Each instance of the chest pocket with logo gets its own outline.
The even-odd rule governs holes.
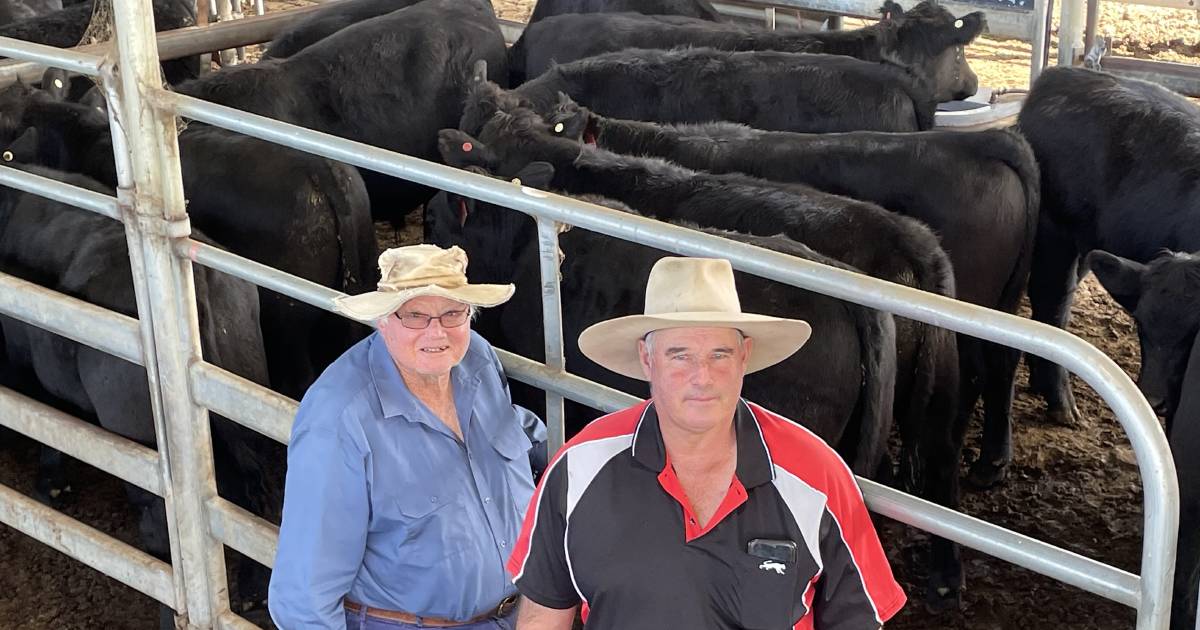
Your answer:
[[[740,627],[750,630],[789,630],[804,611],[800,598],[799,585],[807,582],[813,576],[809,575],[802,576],[796,562],[781,562],[743,554],[738,558],[735,570],[738,580],[736,587],[737,603],[736,617]]]

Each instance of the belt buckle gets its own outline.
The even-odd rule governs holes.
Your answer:
[[[519,595],[514,594],[507,597],[502,600],[497,607],[493,618],[502,618],[507,616],[515,609]]]

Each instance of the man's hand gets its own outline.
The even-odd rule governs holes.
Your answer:
[[[519,605],[516,630],[571,630],[575,617],[577,606],[566,609],[556,609],[543,606],[523,596]]]

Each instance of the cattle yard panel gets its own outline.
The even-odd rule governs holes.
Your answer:
[[[190,231],[184,210],[173,114],[178,114],[319,155],[532,214],[543,225],[567,224],[682,254],[727,257],[742,271],[1022,349],[1064,365],[1090,383],[1112,407],[1130,438],[1143,478],[1145,517],[1141,576],[1136,576],[861,479],[868,506],[881,513],[1136,608],[1139,630],[1166,628],[1178,518],[1178,490],[1169,450],[1157,419],[1126,374],[1097,349],[1068,333],[1031,321],[750,246],[439,165],[171,93],[160,88],[149,0],[116,0],[117,46],[123,71],[109,95],[119,178],[119,208],[126,225],[138,302],[140,339],[155,409],[158,461],[172,544],[172,567],[156,573],[155,599],[172,603],[188,627],[244,627],[245,622],[228,609],[221,545],[225,544],[263,562],[273,557],[274,527],[218,497],[213,480],[211,439],[208,433],[207,406],[272,437],[286,436],[293,402],[201,361],[190,262],[198,262],[328,309],[330,295],[279,272],[228,254],[225,259],[186,238]],[[627,405],[634,398],[548,366],[500,352],[511,376],[607,411]],[[110,576],[138,558],[134,550],[56,546],[68,554],[101,563]],[[57,49],[52,55],[14,40],[0,40],[0,54],[73,67],[80,59]],[[28,518],[49,526],[57,513],[37,511],[16,499],[0,498],[0,514],[17,504]],[[557,260],[556,231],[544,228],[543,259]],[[557,282],[543,283],[543,290],[557,302]],[[108,70],[98,58],[83,70]],[[248,413],[264,415],[258,422],[246,422]],[[118,140],[129,140],[128,155]],[[0,175],[16,173],[0,167]]]

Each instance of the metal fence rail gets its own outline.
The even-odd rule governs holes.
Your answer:
[[[327,309],[336,293],[186,238],[188,231],[173,123],[174,113],[326,157],[526,212],[538,219],[547,325],[548,366],[501,352],[508,373],[547,390],[550,402],[563,395],[608,410],[629,404],[631,397],[561,371],[561,330],[557,325],[557,224],[563,223],[681,254],[727,258],[742,271],[1014,347],[1060,363],[1083,378],[1107,401],[1130,438],[1144,484],[1144,537],[1140,577],[864,480],[862,485],[870,507],[882,513],[1138,609],[1138,630],[1167,628],[1179,506],[1173,462],[1157,419],[1128,376],[1100,351],[1068,333],[1038,323],[759,248],[443,166],[171,93],[159,87],[149,0],[116,0],[117,47],[124,75],[108,85],[121,185],[116,215],[125,217],[140,316],[134,337],[127,317],[119,325],[127,354],[130,339],[138,339],[154,402],[161,492],[167,504],[174,571],[154,565],[137,575],[152,577],[153,597],[173,604],[187,627],[245,628],[245,622],[229,609],[222,550],[224,544],[269,565],[274,552],[275,528],[216,495],[207,414],[209,408],[279,441],[286,441],[294,402],[207,364],[200,357],[191,264],[197,262]],[[143,560],[136,550],[110,548],[78,531],[60,550],[103,566],[106,573],[130,576],[129,567]],[[49,52],[0,38],[0,54],[99,73],[101,60],[76,53]],[[109,198],[93,199],[64,186],[28,179],[2,168],[0,181],[59,195],[107,214],[113,211]],[[0,514],[17,509],[22,520],[48,524],[57,518],[0,489]],[[56,326],[69,334],[74,327],[66,320]],[[552,421],[561,437],[561,415]],[[121,152],[122,139],[129,143],[129,155]]]

